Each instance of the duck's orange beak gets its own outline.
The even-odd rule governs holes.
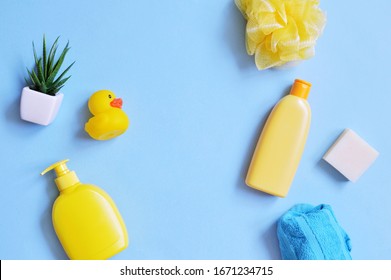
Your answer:
[[[115,98],[111,103],[110,101],[110,105],[113,107],[121,109],[123,104],[123,102],[121,98]]]

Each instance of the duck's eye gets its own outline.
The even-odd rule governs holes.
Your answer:
[[[107,96],[111,99],[113,97],[110,95]]]

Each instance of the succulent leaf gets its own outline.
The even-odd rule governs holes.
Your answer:
[[[40,87],[41,85],[41,84],[35,72],[34,71],[30,71],[28,70],[29,75],[32,81],[35,86]]]
[[[43,37],[43,69],[44,77],[46,80],[47,76],[47,56],[46,47],[46,43],[45,34]]]
[[[42,60],[40,57],[37,62],[36,60],[36,68],[38,73],[38,77],[41,82],[42,83],[46,82],[45,81],[44,75],[42,67]]]
[[[74,64],[76,62],[74,62],[64,70],[60,75],[53,83],[54,84],[55,84],[60,81],[63,77]]]
[[[69,49],[68,46],[69,43],[68,42],[66,46],[63,50],[59,58],[55,64],[53,69],[51,73],[47,79],[48,84],[49,83],[52,83],[60,68]]]
[[[57,37],[51,48],[50,53],[49,51],[48,62],[48,73],[51,72],[52,67],[55,56],[57,49],[58,45],[58,41],[59,37]],[[49,75],[50,74],[46,75],[49,76]]]
[[[71,76],[68,77],[60,81],[55,85],[53,85],[53,87],[48,89],[48,92],[53,93],[53,95],[57,93],[64,85],[66,82]]]

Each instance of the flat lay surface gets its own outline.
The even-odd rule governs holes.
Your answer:
[[[247,55],[245,44],[245,20],[232,0],[144,1],[22,1],[2,0],[0,12],[1,59],[0,70],[1,188],[0,205],[0,259],[68,259],[53,230],[51,209],[58,193],[53,174],[39,175],[45,168],[57,161],[69,158],[68,167],[76,172],[81,181],[99,186],[113,198],[125,222],[129,236],[129,247],[112,259],[281,259],[277,236],[277,221],[285,212],[298,203],[331,205],[337,220],[350,237],[352,259],[391,259],[391,150],[389,69],[391,61],[390,17],[391,1],[380,0],[370,6],[350,0],[341,2],[321,1],[320,6],[327,16],[326,26],[316,45],[316,56],[295,66],[260,71],[255,67],[254,57]],[[278,198],[247,187],[244,182],[253,151],[264,123],[273,106],[287,93],[296,77],[313,83],[308,99],[312,111],[311,126],[302,159],[287,198]],[[27,72],[34,64],[32,40],[41,51],[43,33],[49,45],[59,36],[59,50],[69,41],[70,48],[63,66],[77,61],[69,72],[72,76],[61,91],[64,96],[57,118],[47,127],[20,120],[20,98]],[[380,154],[373,165],[353,184],[321,158],[346,127],[352,129]],[[123,108],[130,120],[130,126],[124,134],[107,141],[95,141],[83,129],[91,115],[86,104],[93,92],[108,88],[123,100]]]

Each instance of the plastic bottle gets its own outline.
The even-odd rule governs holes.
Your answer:
[[[312,84],[302,80],[296,79],[291,89],[290,94],[282,98],[273,109],[267,120],[257,144],[248,172],[246,179],[246,184],[251,187],[275,196],[284,197],[286,196],[293,180],[303,152],[309,130],[311,118],[311,110],[307,98]]]
[[[66,165],[67,160],[63,160],[52,165],[40,174],[43,175],[54,168],[57,176],[55,181],[60,193],[53,206],[52,213],[52,220],[55,231],[65,251],[70,259],[94,260],[107,259],[128,247],[128,237],[126,228],[122,218],[115,204],[108,194],[101,189],[94,185],[81,183],[74,171],[69,171]]]

